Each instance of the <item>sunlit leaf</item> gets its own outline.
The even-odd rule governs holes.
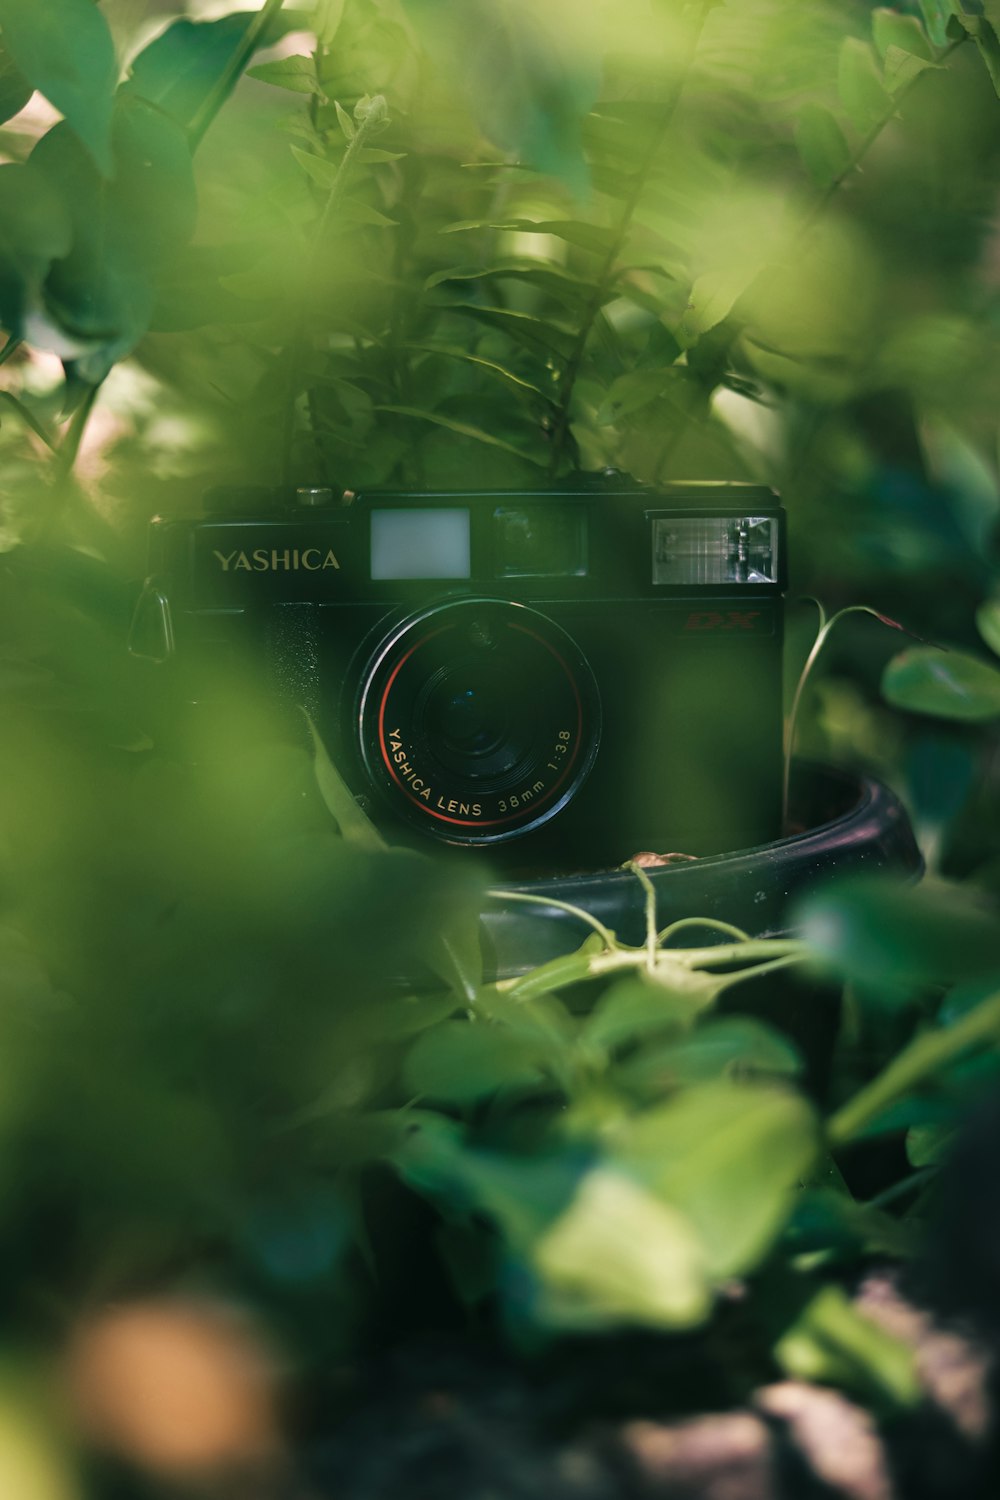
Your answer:
[[[802,1097],[786,1089],[754,1084],[705,1083],[682,1091],[671,1101],[640,1114],[614,1141],[614,1161],[666,1202],[679,1210],[697,1231],[712,1275],[721,1278],[745,1273],[758,1264],[784,1226],[791,1211],[793,1190],[813,1166],[818,1148],[818,1128],[812,1110]]]
[[[820,104],[808,103],[801,110],[795,128],[795,142],[804,165],[818,187],[827,188],[843,176],[852,164],[852,154],[839,123],[830,110]]]
[[[456,1020],[444,1022],[422,1033],[407,1055],[403,1068],[404,1086],[411,1095],[453,1104],[468,1104],[502,1089],[534,1088],[544,1080],[537,1054],[526,1039],[500,1027],[478,1022]]]
[[[922,1393],[915,1367],[914,1353],[911,1348],[885,1331],[854,1306],[840,1287],[832,1285],[820,1289],[778,1340],[773,1353],[789,1375],[797,1379],[845,1386],[869,1398],[881,1399],[908,1406],[917,1403]]]
[[[685,1328],[702,1322],[711,1308],[711,1295],[704,1253],[694,1228],[681,1212],[623,1174],[599,1167],[585,1175],[571,1204],[534,1246],[531,1261],[543,1282],[545,1321],[558,1327],[588,1329],[632,1324],[656,1328]]]
[[[581,1037],[585,1044],[610,1051],[641,1038],[665,1032],[678,1033],[687,1029],[698,1015],[715,997],[719,989],[718,979],[703,972],[690,975],[693,982],[690,989],[675,989],[637,977],[620,980],[601,996],[582,1028]]]
[[[322,88],[317,79],[314,60],[311,56],[297,54],[249,68],[247,73],[249,77],[293,92],[324,97]]]
[[[896,47],[918,58],[933,61],[933,51],[923,26],[915,16],[902,14],[897,10],[881,7],[874,10],[872,17],[873,38],[880,54],[884,59],[890,47]]]
[[[891,94],[895,94],[906,88],[923,72],[934,69],[937,65],[891,45],[886,52],[884,76],[885,86]]]
[[[502,221],[474,220],[457,221],[444,227],[441,233],[454,233],[473,230],[491,229],[502,231],[514,231],[542,235],[550,235],[594,254],[603,256],[609,254],[617,239],[613,231],[580,220],[549,220],[537,221],[524,218],[516,218]]]
[[[60,111],[106,177],[112,172],[111,125],[117,69],[114,45],[107,22],[92,0],[0,0],[0,21],[5,47],[19,71]]]
[[[544,464],[544,458],[530,453],[484,429],[449,416],[439,411],[428,411],[414,407],[389,404],[379,404],[374,409],[415,418],[446,429],[457,434],[492,447],[496,447],[536,464]]]
[[[933,647],[915,647],[896,656],[886,667],[881,683],[883,695],[893,706],[913,712],[966,722],[986,722],[1000,716],[1000,667],[958,651],[946,651]]]
[[[842,45],[839,56],[838,89],[842,103],[853,124],[861,132],[867,132],[885,116],[890,106],[890,100],[883,85],[880,71],[870,45],[855,37],[846,37]]]

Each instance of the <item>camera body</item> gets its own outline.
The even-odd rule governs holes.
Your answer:
[[[755,485],[689,482],[642,489],[617,476],[583,477],[569,488],[511,492],[366,493],[338,499],[328,490],[215,492],[203,517],[152,522],[151,571],[133,626],[133,641],[154,636],[185,675],[188,699],[204,701],[222,692],[240,662],[265,679],[291,736],[304,735],[304,708],[349,787],[392,842],[476,848],[505,870],[524,874],[618,865],[640,850],[707,855],[766,842],[780,833],[784,519],[775,494]]]

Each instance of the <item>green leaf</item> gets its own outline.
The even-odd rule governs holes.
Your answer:
[[[937,1123],[913,1126],[908,1131],[906,1137],[906,1152],[911,1165],[915,1168],[940,1165],[947,1157],[957,1138],[958,1132],[954,1124]]]
[[[803,1061],[796,1047],[779,1032],[752,1018],[732,1016],[707,1020],[678,1041],[641,1048],[636,1055],[617,1067],[614,1077],[621,1085],[648,1098],[661,1098],[681,1087],[711,1081],[725,1076],[740,1077],[771,1075],[793,1077],[802,1072]]]
[[[0,123],[7,121],[19,113],[34,93],[34,87],[24,76],[17,67],[0,38]]]
[[[248,28],[256,20],[257,12],[248,11],[235,13],[210,22],[195,22],[184,18],[174,21],[133,59],[128,83],[123,87],[157,105],[185,128],[191,125],[226,73],[242,43]],[[288,32],[309,29],[309,19],[301,12],[286,10],[275,15],[261,36],[258,45],[264,47],[273,45]]]
[[[472,303],[449,303],[448,311],[468,317],[504,333],[515,342],[547,355],[553,353],[563,358],[569,357],[576,336],[570,331],[538,317],[510,309],[480,306]]]
[[[795,128],[796,147],[807,171],[818,187],[826,189],[837,181],[850,169],[853,157],[840,125],[830,110],[816,103],[807,103],[800,112]]]
[[[692,973],[691,978],[697,982],[690,991],[669,988],[644,978],[632,977],[620,980],[602,996],[583,1025],[581,1039],[585,1045],[611,1051],[644,1037],[667,1031],[680,1032],[690,1027],[701,1010],[714,999],[721,988],[717,979],[705,973]]]
[[[453,282],[467,282],[490,278],[520,281],[554,297],[573,309],[579,308],[595,290],[591,284],[563,269],[537,262],[519,261],[506,261],[486,267],[452,268],[435,273],[425,281],[425,290]]]
[[[42,174],[27,165],[0,165],[0,321],[7,330],[17,335],[22,334],[24,313],[41,300],[41,287],[52,263],[68,255],[72,244],[72,222],[64,202]]]
[[[807,1101],[787,1090],[755,1084],[709,1083],[685,1090],[670,1102],[639,1115],[613,1142],[612,1161],[682,1213],[696,1229],[712,1276],[721,1279],[748,1272],[759,1264],[788,1220],[796,1187],[812,1168],[818,1151],[818,1126]]]
[[[185,134],[175,122],[141,98],[123,92],[116,105],[112,133],[115,174],[110,183],[103,180],[86,151],[66,124],[57,125],[37,143],[28,165],[43,175],[71,212],[74,240],[70,254],[54,262],[44,288],[48,324],[32,337],[48,337],[57,352],[75,357],[77,373],[86,384],[100,384],[113,363],[131,350],[148,327],[154,302],[154,283],[160,269],[191,235],[197,211],[190,151]],[[59,341],[70,341],[68,352]]]
[[[340,208],[342,218],[345,222],[379,227],[396,227],[397,222],[362,200],[351,197],[346,197],[341,200]]]
[[[343,135],[348,142],[354,139],[356,132],[356,127],[354,122],[351,117],[338,101],[334,101],[336,114]]]
[[[408,153],[390,151],[372,147],[363,147],[357,152],[356,160],[360,163],[369,163],[376,164],[389,163],[404,159]]]
[[[527,1041],[502,1027],[481,1022],[456,1020],[444,1022],[421,1034],[404,1061],[402,1074],[404,1086],[411,1095],[453,1105],[468,1105],[500,1090],[535,1088],[545,1080],[537,1053]]]
[[[451,87],[464,94],[466,103],[488,138],[523,161],[564,180],[577,193],[587,189],[589,177],[582,146],[582,124],[598,94],[601,79],[597,63],[584,48],[574,47],[557,20],[549,21],[544,12],[530,6],[498,7],[489,0],[404,0],[404,7]]]
[[[865,134],[886,116],[892,103],[883,85],[881,75],[871,46],[855,37],[846,37],[842,44],[839,56],[838,89],[841,101],[851,121],[859,131]]]
[[[748,256],[737,264],[718,271],[708,272],[697,278],[693,285],[681,325],[681,333],[686,342],[690,342],[719,325],[729,316],[738,300],[748,289],[763,269],[762,263]]]
[[[290,148],[292,155],[313,181],[326,190],[331,188],[338,174],[339,164],[291,144]]]
[[[960,36],[963,29],[974,40],[996,91],[1000,96],[1000,15],[995,14],[990,17],[980,14],[971,14],[963,10],[955,14],[949,26],[949,35],[956,33]]]
[[[703,1251],[695,1230],[681,1212],[623,1174],[600,1166],[584,1175],[573,1201],[534,1246],[530,1260],[544,1283],[543,1319],[552,1326],[582,1330],[630,1324],[656,1328],[694,1327],[708,1316],[712,1298]]]
[[[907,87],[923,72],[936,69],[939,65],[918,57],[895,46],[891,46],[886,53],[884,79],[886,87],[891,94],[896,94]]]
[[[619,376],[612,384],[596,414],[595,420],[598,425],[611,425],[649,406],[663,394],[671,378],[670,371],[661,369],[653,371],[632,371]]]
[[[447,416],[439,412],[432,412],[413,407],[390,404],[382,404],[375,407],[377,411],[391,412],[425,421],[444,428],[459,435],[508,452],[539,466],[544,466],[546,460],[542,457],[533,455],[500,438],[484,429]]]
[[[111,124],[118,65],[111,33],[101,12],[91,0],[0,0],[0,23],[7,52],[24,77],[52,103],[86,147],[101,172],[108,177],[112,173]]]
[[[508,232],[518,231],[531,234],[550,235],[599,256],[607,256],[617,241],[613,231],[578,220],[551,220],[537,221],[521,218],[515,218],[503,221],[473,220],[458,221],[444,227],[440,233],[453,233],[489,229]]]
[[[1000,656],[1000,600],[994,599],[983,603],[976,611],[976,623],[981,637],[994,653]]]
[[[775,1344],[774,1355],[790,1376],[803,1380],[843,1386],[869,1398],[904,1406],[916,1405],[922,1394],[912,1349],[877,1326],[851,1303],[840,1287],[830,1285],[817,1292]]]
[[[359,848],[371,850],[384,850],[388,848],[387,842],[361,808],[326,750],[311,719],[306,715],[308,725],[313,744],[313,767],[321,796],[346,841]]]
[[[876,8],[872,16],[872,24],[874,41],[880,55],[885,58],[890,47],[896,47],[916,57],[930,61],[935,60],[932,47],[922,24],[916,17],[902,14],[898,11],[886,8]]]
[[[799,1193],[784,1242],[797,1255],[832,1251],[839,1259],[883,1255],[906,1258],[916,1251],[915,1236],[910,1227],[888,1213],[870,1205],[857,1202],[845,1192],[827,1188],[811,1188]]]
[[[297,54],[252,67],[247,72],[248,77],[289,91],[324,98],[323,90],[316,76],[314,59],[307,55]]]
[[[994,909],[965,888],[940,881],[912,887],[886,876],[873,875],[841,881],[805,899],[793,915],[794,924],[815,955],[841,973],[869,985],[921,986],[976,979],[1000,973],[1000,924]]]
[[[930,38],[935,46],[944,47],[949,39],[948,25],[955,13],[954,0],[917,0]]]
[[[944,650],[933,647],[916,647],[903,652],[890,661],[883,674],[881,686],[883,695],[892,706],[912,712],[965,722],[986,722],[1000,716],[1000,670],[996,666],[961,652]]]
[[[416,352],[422,352],[459,361],[496,378],[518,395],[535,398],[551,404],[555,398],[553,393],[546,393],[537,385],[497,362],[470,353],[465,349],[447,345],[410,343],[405,346]]]

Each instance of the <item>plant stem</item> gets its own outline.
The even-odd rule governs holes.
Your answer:
[[[65,436],[55,453],[55,476],[57,480],[67,479],[74,467],[88,422],[100,388],[95,385],[89,388],[73,415]]]
[[[934,1030],[917,1038],[872,1081],[831,1117],[827,1125],[827,1136],[832,1145],[842,1145],[860,1134],[863,1129],[898,1100],[968,1051],[1000,1037],[1000,992],[983,1002],[947,1029]]]
[[[354,136],[349,141],[330,186],[327,198],[319,219],[305,268],[304,287],[307,291],[312,285],[322,252],[335,212],[341,201],[355,159],[371,129],[384,117],[384,100],[382,110],[375,108],[373,101],[367,115],[357,122]],[[283,486],[291,482],[295,425],[295,404],[306,342],[305,331],[305,300],[303,296],[293,323],[292,333],[287,352],[286,384],[281,452],[281,475]]]
[[[847,615],[857,613],[870,615],[891,628],[905,630],[901,625],[868,606],[860,605],[846,606],[828,620],[822,605],[818,600],[812,599],[819,611],[820,626],[800,674],[786,726],[784,755],[782,799],[782,826],[787,831],[788,823],[791,768],[797,722],[804,689],[819,656],[833,627]]]
[[[609,950],[616,947],[615,935],[596,918],[585,910],[574,905],[552,898],[492,888],[485,893],[489,898],[500,901],[516,901],[560,910],[575,917],[591,927],[601,936]]]
[[[712,0],[702,0],[691,28],[684,55],[678,68],[672,89],[657,127],[637,169],[632,187],[626,197],[613,239],[602,262],[591,297],[588,301],[561,380],[558,398],[558,413],[553,430],[549,474],[553,477],[558,471],[569,427],[571,401],[591,332],[613,278],[616,262],[625,242],[649,172],[675,114]]]
[[[214,119],[245,69],[268,25],[281,9],[285,0],[265,0],[265,4],[249,23],[242,39],[236,48],[225,69],[196,113],[188,131],[188,138],[192,152],[197,148]]]

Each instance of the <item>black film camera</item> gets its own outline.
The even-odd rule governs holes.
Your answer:
[[[684,483],[642,490],[619,478],[536,492],[368,493],[337,500],[330,490],[216,492],[200,519],[153,521],[151,570],[133,632],[160,640],[159,655],[175,654],[195,700],[213,696],[233,674],[234,657],[265,676],[275,701],[286,704],[289,733],[302,735],[304,707],[352,790],[392,841],[427,846],[428,839],[481,850],[509,870],[536,872],[617,865],[641,850],[706,855],[776,838],[780,824],[783,511],[771,490],[737,483]]]

